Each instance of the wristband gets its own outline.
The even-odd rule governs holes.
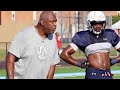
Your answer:
[[[112,58],[111,63],[113,65],[117,63],[117,60],[113,59]]]
[[[81,62],[79,61],[77,61],[77,66],[80,67],[81,67]]]
[[[10,76],[14,76],[14,74],[10,74],[12,75],[7,75]]]

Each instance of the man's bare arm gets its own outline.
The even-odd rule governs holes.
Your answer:
[[[51,66],[47,76],[47,79],[53,79],[55,71],[55,67],[57,66],[54,65],[52,66]]]
[[[62,52],[60,55],[60,58],[66,62],[75,66],[77,65],[77,61],[74,59],[73,59],[71,55],[75,53],[76,52],[69,44]]]
[[[13,54],[9,53],[8,53],[6,57],[6,66],[7,78],[10,79],[14,79],[14,63],[16,59],[16,58]]]

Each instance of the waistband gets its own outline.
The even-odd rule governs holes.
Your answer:
[[[86,71],[86,78],[89,77],[91,78],[92,75],[92,79],[94,75],[94,78],[101,79],[108,78],[109,76],[111,80],[113,75],[113,73],[112,75],[110,68],[109,70],[107,69],[108,70],[103,69],[99,68],[101,69],[93,68],[87,68]]]
[[[104,70],[110,70],[110,67],[109,69],[101,68],[96,68],[89,65],[88,64],[88,68],[92,68],[90,69],[94,68],[92,69]]]
[[[86,71],[99,71],[97,72],[101,71],[106,72],[111,72],[111,70],[109,69],[97,68],[86,68]]]

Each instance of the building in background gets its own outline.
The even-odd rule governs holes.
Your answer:
[[[39,18],[39,14],[40,15],[42,11],[0,11],[0,34],[2,34],[0,38],[5,38],[7,36],[6,40],[1,40],[3,41],[7,41],[11,42],[12,39],[16,33],[18,31],[22,28],[28,25],[33,25],[37,23]],[[87,29],[87,25],[86,18],[87,20],[87,15],[89,11],[54,11],[54,12],[56,15],[58,20],[57,25],[57,29],[56,31],[60,33],[61,42],[62,41],[71,41],[72,36],[78,31],[85,30]],[[114,15],[118,15],[120,12],[118,11],[104,11],[105,14],[107,18],[107,27],[109,28],[112,24],[112,16]],[[11,32],[11,36],[10,34]]]

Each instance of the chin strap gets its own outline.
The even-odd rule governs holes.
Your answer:
[[[97,32],[99,31],[95,31],[92,27],[90,31],[93,31],[91,32],[97,35],[98,35],[106,28],[102,28],[101,31]]]
[[[93,29],[93,33],[98,35],[98,34],[102,33],[100,32],[102,31],[98,32],[94,30]]]

